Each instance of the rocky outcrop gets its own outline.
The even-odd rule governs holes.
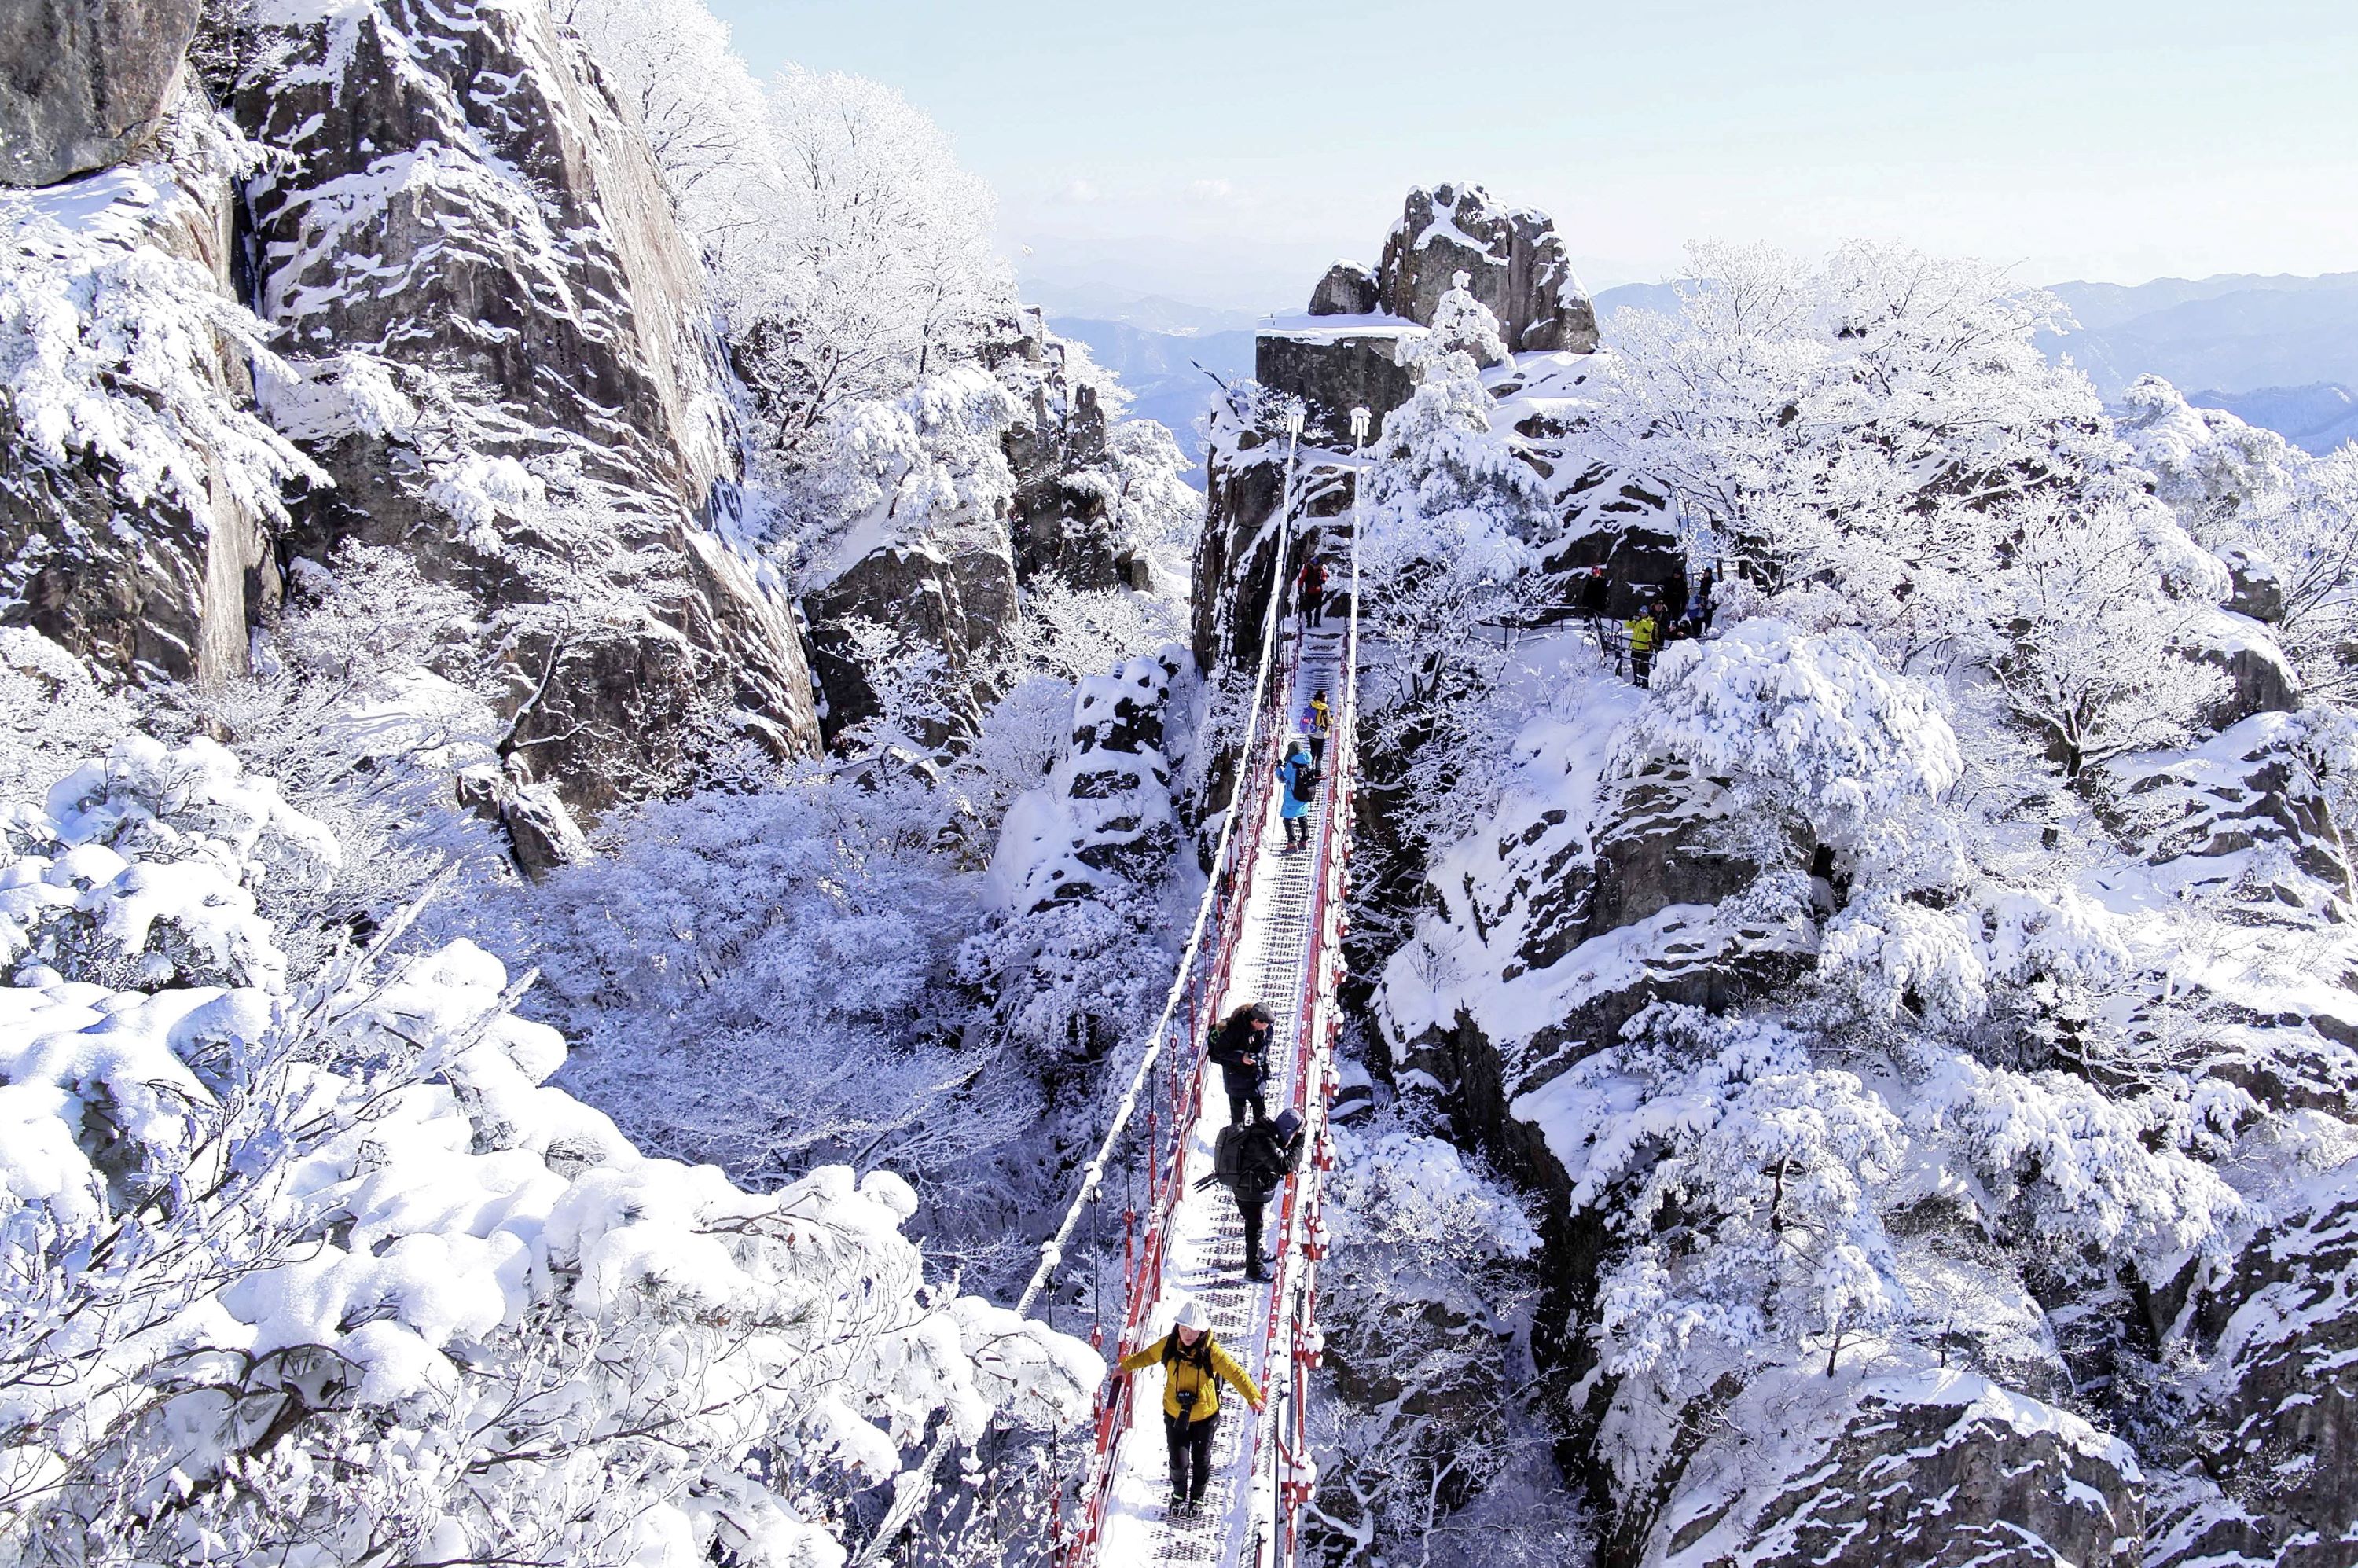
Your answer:
[[[2346,918],[2352,893],[2352,871],[2345,844],[2311,754],[2312,741],[2307,724],[2296,715],[2266,711],[2244,719],[2190,751],[2135,754],[2109,760],[2101,770],[2114,825],[2176,889],[2218,892],[2233,888],[2281,905],[2286,914],[2319,909]]]
[[[32,628],[101,668],[125,678],[213,681],[244,670],[251,620],[277,600],[281,588],[269,517],[225,481],[224,467],[233,460],[199,429],[185,427],[191,466],[206,473],[200,503],[170,485],[128,484],[114,465],[89,454],[60,466],[21,439],[0,441],[0,617]],[[231,297],[233,200],[225,183],[183,178],[161,165],[146,164],[90,175],[59,191],[93,255],[130,262],[140,253],[157,253],[195,267],[225,299]],[[222,431],[235,431],[253,394],[246,356],[240,347],[198,327],[189,350]],[[162,331],[146,351],[174,352]]]
[[[1128,660],[1106,675],[1082,680],[1076,694],[1070,747],[1044,786],[1017,797],[1004,819],[987,884],[993,903],[1010,914],[1037,913],[1056,904],[1103,896],[1112,885],[1148,886],[1159,879],[1177,850],[1181,836],[1173,801],[1165,729],[1171,696],[1184,669],[1182,651],[1172,646],[1152,656]]]
[[[588,859],[587,840],[555,788],[547,784],[520,784],[498,765],[478,764],[460,770],[454,780],[458,805],[504,828],[516,866],[529,878],[537,881],[557,868]]]
[[[1285,492],[1286,439],[1257,399],[1241,388],[1214,406],[1206,472],[1206,514],[1194,558],[1193,643],[1198,670],[1208,673],[1221,664],[1249,668],[1258,657],[1268,607],[1279,512]],[[1333,560],[1347,551],[1354,470],[1306,439],[1296,464],[1294,513],[1285,570],[1290,576],[1314,549]]]
[[[0,11],[0,184],[27,187],[49,185],[136,157],[157,130],[177,96],[200,11],[200,0],[15,0]]]
[[[1311,316],[1357,316],[1376,314],[1380,308],[1381,287],[1377,272],[1362,264],[1337,260],[1314,288],[1307,308]]]
[[[1675,765],[1615,785],[1592,779],[1567,788],[1563,803],[1525,798],[1499,819],[1488,841],[1461,847],[1431,877],[1441,916],[1421,937],[1443,970],[1467,978],[1463,989],[1416,983],[1413,963],[1384,980],[1388,1033],[1396,1069],[1422,1073],[1442,1094],[1465,1135],[1484,1146],[1510,1172],[1549,1195],[1560,1216],[1571,1185],[1536,1125],[1517,1113],[1516,1103],[1617,1036],[1622,1024],[1656,1001],[1723,1011],[1790,978],[1812,960],[1815,933],[1797,925],[1725,913],[1717,905],[1750,885],[1764,868],[1715,845],[1712,827],[1725,816],[1725,786]],[[1541,1026],[1509,1036],[1506,1018],[1546,1020]],[[1808,845],[1791,846],[1793,868],[1808,864]]]
[[[1327,326],[1315,323],[1262,330],[1256,340],[1256,380],[1271,392],[1301,399],[1306,406],[1310,439],[1315,444],[1348,448],[1350,411],[1363,407],[1369,410],[1372,432],[1392,410],[1407,401],[1415,387],[1413,374],[1398,362],[1401,346],[1424,333],[1417,325],[1394,318],[1352,318]]]
[[[972,733],[990,696],[986,669],[992,653],[1012,628],[1018,611],[1017,574],[1007,526],[995,519],[952,528],[914,542],[872,550],[827,584],[806,594],[804,604],[812,628],[814,667],[825,701],[824,726],[829,745],[879,712],[878,700],[858,653],[852,622],[864,621],[894,630],[909,643],[936,657],[949,711],[946,721],[929,721],[916,739],[930,747],[941,745],[955,732]]]
[[[2187,1500],[2152,1568],[2208,1561],[2271,1563],[2285,1568],[2327,1568],[2358,1562],[2358,1172],[2345,1166],[2312,1181],[2280,1204],[2277,1218],[2244,1249],[2225,1278],[2196,1298],[2180,1340],[2207,1365],[2188,1405],[2192,1420],[2174,1436],[2192,1452]]]
[[[1833,1399],[1796,1385],[1807,1374],[1772,1377],[1785,1398],[1764,1398],[1756,1386],[1691,1462],[1654,1529],[1646,1559],[1673,1568],[2138,1568],[2145,1530],[2142,1474],[2126,1446],[2069,1414],[1967,1372],[1951,1371],[1871,1379],[1849,1397]]]
[[[2301,702],[2299,678],[2272,636],[2259,621],[2233,611],[2213,611],[2198,622],[2190,636],[2186,649],[2197,661],[2223,672],[2228,680],[2225,691],[2212,704],[2207,719],[2214,727],[2223,729],[2260,713],[2295,711]]]
[[[807,670],[786,608],[722,538],[734,463],[718,349],[705,319],[698,261],[674,222],[650,157],[582,52],[539,5],[390,0],[271,29],[237,90],[237,114],[253,137],[289,156],[248,189],[261,313],[280,328],[297,379],[265,389],[265,407],[336,480],[301,510],[294,547],[319,551],[347,535],[405,549],[428,575],[465,586],[511,634],[520,724],[511,752],[577,806],[599,808],[627,792],[629,779],[663,776],[717,708],[784,754],[815,750],[818,732]]]
[[[1609,613],[1618,620],[1633,617],[1672,577],[1690,569],[1665,485],[1594,450],[1581,409],[1590,392],[1591,362],[1543,359],[1523,362],[1495,381],[1492,390],[1499,404],[1496,425],[1544,481],[1562,527],[1557,541],[1541,565],[1546,584],[1541,601],[1560,611],[1580,601],[1580,578],[1595,565],[1606,568]]]
[[[1510,351],[1553,351],[1594,352],[1599,341],[1593,305],[1579,285],[1562,239],[1546,215],[1532,211],[1505,209],[1478,186],[1451,183],[1412,189],[1386,243],[1378,276],[1380,308],[1391,314],[1427,325],[1458,270],[1470,274],[1469,291],[1498,319],[1501,333]]]
[[[1108,421],[1097,389],[1071,374],[1071,346],[1047,330],[1039,311],[1022,310],[1012,339],[991,351],[992,368],[1017,398],[1024,415],[1006,434],[1003,445],[1017,487],[1007,524],[1016,579],[1025,584],[1048,574],[1078,589],[1104,589],[1127,584],[1126,554],[1101,472],[1108,458]]]
[[[2281,621],[2285,611],[2284,589],[2280,575],[2273,563],[2242,548],[2230,548],[2221,552],[2221,559],[2228,566],[2232,592],[2228,609],[2268,625]]]

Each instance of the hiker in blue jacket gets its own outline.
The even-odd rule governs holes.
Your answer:
[[[1319,774],[1304,740],[1298,736],[1293,739],[1286,755],[1277,765],[1276,773],[1281,786],[1281,816],[1285,833],[1285,849],[1290,850],[1308,846],[1309,818]]]

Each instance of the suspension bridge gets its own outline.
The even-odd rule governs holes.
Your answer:
[[[1197,1511],[1176,1517],[1169,1509],[1160,1368],[1112,1380],[1101,1394],[1064,1522],[1060,1553],[1065,1568],[1173,1562],[1217,1568],[1274,1568],[1298,1560],[1304,1508],[1316,1481],[1309,1446],[1310,1374],[1320,1362],[1316,1269],[1326,1249],[1321,1182],[1335,1162],[1325,1112],[1338,1085],[1334,1054],[1356,757],[1358,584],[1356,489],[1346,610],[1339,621],[1310,627],[1286,608],[1302,414],[1286,417],[1287,456],[1260,654],[1230,802],[1203,897],[1163,1010],[1079,1189],[1018,1305],[1027,1311],[1055,1280],[1085,1218],[1098,1240],[1091,1265],[1102,1266],[1111,1227],[1122,1236],[1121,1314],[1104,1349],[1115,1357],[1155,1342],[1183,1297],[1203,1303],[1218,1341],[1241,1361],[1265,1395],[1259,1413],[1234,1396],[1222,1400],[1211,1486]],[[1272,1117],[1290,1108],[1302,1119],[1303,1159],[1271,1200],[1265,1240],[1271,1273],[1266,1283],[1244,1279],[1242,1218],[1229,1192],[1209,1180],[1227,1099],[1206,1055],[1217,1022],[1237,1005],[1262,1003],[1273,1017],[1267,1105]],[[1333,719],[1306,849],[1283,849],[1274,768],[1292,732],[1290,719],[1321,689],[1331,694]],[[1367,414],[1352,414],[1355,464],[1365,443]]]

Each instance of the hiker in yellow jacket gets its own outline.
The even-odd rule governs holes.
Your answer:
[[[1125,1374],[1160,1364],[1165,1368],[1163,1406],[1174,1514],[1192,1514],[1200,1508],[1208,1481],[1213,1435],[1219,1409],[1218,1382],[1225,1379],[1256,1412],[1262,1408],[1263,1397],[1243,1368],[1213,1339],[1204,1308],[1191,1297],[1181,1305],[1172,1333],[1120,1360],[1119,1369]]]
[[[1634,682],[1642,688],[1650,687],[1650,668],[1661,641],[1660,608],[1650,605],[1641,611],[1638,618],[1625,623],[1628,633],[1628,649]]]

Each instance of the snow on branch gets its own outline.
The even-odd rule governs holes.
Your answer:
[[[1706,776],[1752,778],[1793,801],[1825,842],[1844,849],[1863,849],[1887,832],[1894,818],[1938,800],[1961,778],[1963,766],[1951,726],[1923,687],[1887,669],[1865,637],[1845,628],[1810,635],[1772,618],[1750,621],[1707,643],[1674,643],[1655,666],[1656,700],[1635,713],[1618,738],[1613,766],[1621,777],[1634,777],[1660,762],[1682,761]]]
[[[192,219],[194,203],[158,165],[116,169],[47,191],[0,193],[0,395],[20,440],[38,461],[59,470],[85,456],[104,464],[113,483],[135,507],[164,503],[209,518],[216,481],[235,503],[260,515],[283,519],[281,487],[296,479],[323,484],[326,476],[233,398],[222,376],[225,353],[271,365],[263,324],[227,296],[203,266],[163,250],[156,237],[172,223]]]

